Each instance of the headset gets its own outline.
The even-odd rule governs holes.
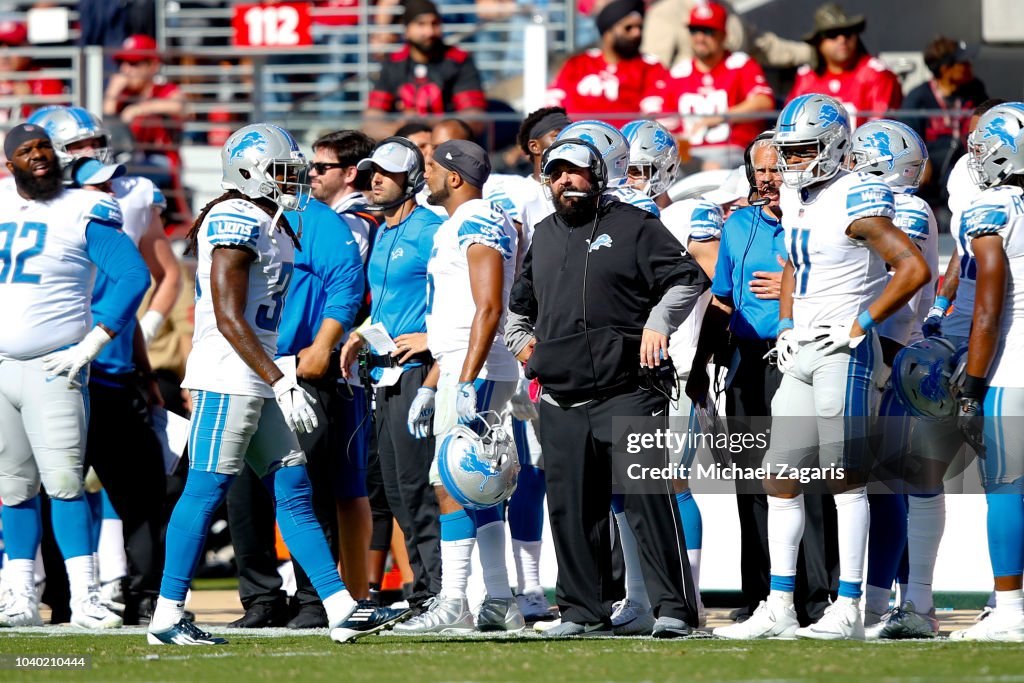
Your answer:
[[[403,195],[394,201],[379,205],[371,205],[366,208],[372,211],[388,210],[400,205],[414,196],[421,191],[425,183],[425,160],[422,153],[415,143],[405,137],[391,136],[383,140],[376,146],[375,150],[386,144],[395,143],[412,150],[417,161],[416,166],[406,173],[406,180]]]
[[[592,177],[592,189],[586,193],[567,191],[564,196],[571,197],[593,197],[601,194],[607,188],[607,169],[603,157],[594,144],[579,138],[568,138],[554,142],[543,154],[541,167],[542,171],[541,178],[542,185],[550,187],[550,176],[543,172],[553,150],[570,144],[587,148],[591,154],[591,162],[589,167]]]
[[[768,200],[759,197],[752,154],[759,142],[769,141],[774,138],[775,132],[772,128],[761,133],[750,142],[746,148],[743,155],[745,173],[748,184],[751,189],[748,195],[748,203],[752,206],[763,206],[768,204]]]

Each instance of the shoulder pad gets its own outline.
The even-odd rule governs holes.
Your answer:
[[[119,204],[116,200],[110,197],[100,194],[99,198],[86,212],[85,217],[88,222],[95,222],[120,229],[123,224],[123,219]]]

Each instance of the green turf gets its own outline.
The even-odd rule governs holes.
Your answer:
[[[1020,645],[937,642],[868,644],[791,641],[730,642],[717,640],[659,641],[628,639],[550,642],[537,639],[506,641],[436,640],[373,636],[354,644],[335,645],[323,637],[285,637],[233,636],[230,646],[183,648],[146,646],[143,636],[75,635],[50,636],[0,633],[0,654],[91,654],[91,671],[1,671],[0,681],[216,681],[226,683],[258,681],[302,681],[426,683],[437,681],[517,681],[540,683],[627,681],[740,681],[751,680],[844,682],[849,681],[983,681],[1003,683],[1024,680],[1024,653]]]

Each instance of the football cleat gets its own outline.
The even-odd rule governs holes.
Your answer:
[[[433,634],[452,635],[467,634],[476,630],[472,614],[465,598],[457,598],[447,599],[439,596],[426,603],[427,609],[423,612],[402,623],[395,625],[394,634],[409,635]]]
[[[408,609],[394,609],[380,606],[369,600],[359,600],[355,610],[350,614],[346,620],[330,631],[330,636],[333,641],[340,643],[353,642],[357,639],[392,627],[396,624],[411,617],[413,613]]]
[[[691,630],[688,624],[682,620],[666,616],[661,616],[657,618],[650,635],[654,638],[662,639],[681,638],[691,635]]]
[[[979,621],[969,628],[955,631],[950,634],[950,640],[967,641],[1014,642],[1024,642],[1024,612],[1017,610],[1001,610],[996,608],[983,620]]]
[[[481,605],[476,618],[476,630],[483,632],[521,632],[525,627],[525,620],[514,598],[497,598],[485,597]]]
[[[614,635],[612,629],[603,623],[583,624],[563,621],[559,625],[546,630],[542,632],[542,637],[555,638],[577,637],[581,638],[602,637],[609,637]]]
[[[109,609],[103,604],[98,587],[94,587],[84,598],[71,602],[71,624],[77,626],[89,629],[96,629],[119,628],[123,623],[122,617]]]
[[[123,614],[125,607],[125,601],[123,585],[124,581],[124,577],[100,584],[100,597],[103,605],[112,611],[119,614]]]
[[[715,628],[712,632],[714,636],[730,639],[748,640],[752,639],[781,638],[787,639],[795,637],[795,633],[799,625],[794,607],[769,598],[769,601],[761,601],[757,609],[746,620],[731,625]]]
[[[933,638],[938,634],[939,626],[933,612],[922,614],[917,612],[912,602],[907,601],[900,607],[889,610],[878,623],[865,628],[865,640]]]
[[[543,633],[561,625],[561,618],[556,618],[548,621],[539,621],[534,623],[532,628],[537,633]]]
[[[859,600],[841,599],[826,608],[824,615],[815,623],[807,627],[797,629],[795,635],[799,638],[804,638],[824,640],[865,640],[865,634],[862,615],[860,611]]]
[[[42,626],[43,623],[39,613],[39,602],[33,592],[23,595],[9,593],[3,609],[0,613],[0,627]]]
[[[198,646],[221,645],[229,643],[226,639],[214,636],[210,633],[203,631],[185,619],[181,619],[176,625],[163,631],[147,633],[147,642],[152,645],[179,645]]]
[[[620,636],[637,635],[650,635],[655,625],[655,618],[650,608],[628,598],[614,603],[611,618],[614,635]]]
[[[555,613],[552,612],[543,589],[537,589],[525,591],[515,596],[518,607],[527,624],[539,621],[548,621],[555,618]]]

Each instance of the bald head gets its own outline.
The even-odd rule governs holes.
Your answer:
[[[433,127],[431,143],[435,148],[445,142],[452,140],[456,140],[473,141],[473,133],[469,126],[462,120],[453,118],[449,118],[441,121]]]

